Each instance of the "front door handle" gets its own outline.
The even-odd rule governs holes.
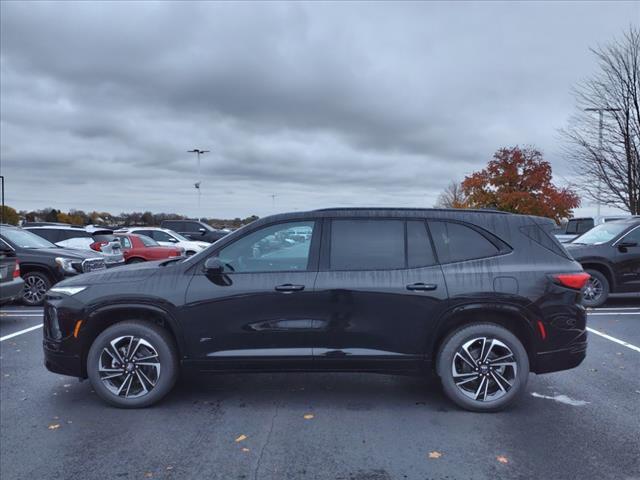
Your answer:
[[[427,284],[420,282],[419,283],[415,283],[407,285],[406,287],[408,290],[415,291],[432,291],[437,289],[437,284]]]
[[[275,290],[281,292],[286,293],[290,293],[304,290],[305,286],[304,285],[284,284],[283,285],[279,285],[275,287]]]

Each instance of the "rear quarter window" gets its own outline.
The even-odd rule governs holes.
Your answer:
[[[440,263],[449,263],[484,258],[494,256],[501,253],[500,249],[491,241],[482,234],[473,228],[461,223],[434,220],[428,222],[433,240]]]
[[[555,238],[545,232],[541,226],[537,225],[528,225],[520,228],[520,231],[526,236],[540,245],[556,254],[566,258],[571,258],[566,250]]]

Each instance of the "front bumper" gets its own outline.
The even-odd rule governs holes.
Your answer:
[[[24,280],[20,277],[19,277],[9,282],[5,282],[0,284],[0,304],[7,303],[18,299],[22,297],[23,292],[24,288]]]

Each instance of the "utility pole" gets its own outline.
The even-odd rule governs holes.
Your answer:
[[[200,187],[201,189],[201,166],[200,155],[210,152],[208,150],[194,149],[187,152],[189,153],[196,153],[197,157],[197,181],[193,184],[196,189],[198,197],[198,221],[200,218],[201,192]]]
[[[4,212],[5,208],[4,195],[5,195],[4,188],[4,176],[0,175],[1,184],[1,188],[2,192],[1,191],[2,205],[2,210],[0,214],[0,223],[4,223]]]
[[[607,108],[601,107],[599,108],[594,107],[590,108],[585,108],[585,111],[590,112],[599,112],[599,142],[598,146],[599,154],[601,157],[603,153],[603,120],[604,112],[614,112],[622,110],[618,108]],[[598,187],[597,212],[597,216],[600,216],[601,210],[601,187],[602,179],[601,179],[603,172],[601,172],[598,177]]]
[[[277,195],[274,193],[271,195],[272,199],[272,205],[273,211],[275,214],[275,200]]]

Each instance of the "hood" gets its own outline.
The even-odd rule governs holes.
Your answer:
[[[595,245],[583,245],[572,243],[565,243],[563,245],[573,258],[578,261],[583,258],[601,255],[603,248],[607,248],[607,244]]]
[[[25,252],[46,256],[53,258],[60,257],[82,260],[93,258],[98,258],[102,259],[102,255],[98,252],[94,252],[89,250],[81,250],[59,247],[61,248],[48,248],[26,249]]]
[[[80,275],[66,279],[58,283],[59,286],[91,285],[109,283],[132,282],[139,282],[148,279],[158,273],[160,269],[165,268],[160,265],[166,260],[156,261],[144,262],[120,266],[114,268],[96,271]]]
[[[208,248],[211,244],[207,242],[199,241],[192,241],[194,242],[189,242],[203,249]]]

